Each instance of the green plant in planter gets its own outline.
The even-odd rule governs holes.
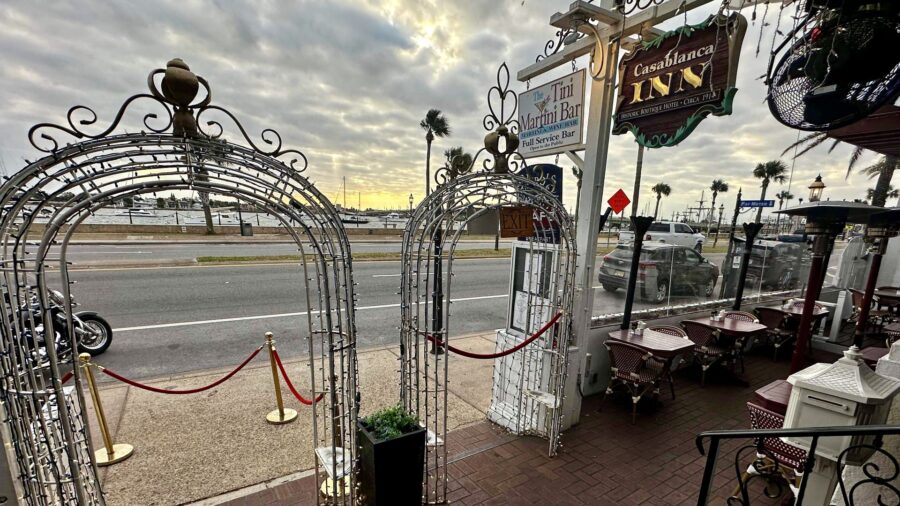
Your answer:
[[[387,440],[396,438],[402,435],[419,429],[418,419],[404,410],[401,406],[397,405],[380,410],[366,417],[362,418],[361,424],[379,440]]]

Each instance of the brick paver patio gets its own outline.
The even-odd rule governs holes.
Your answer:
[[[724,374],[710,377],[706,387],[701,388],[695,369],[676,372],[676,399],[672,400],[664,389],[658,406],[649,401],[642,405],[635,425],[630,424],[630,401],[622,397],[601,400],[598,395],[584,400],[580,424],[564,433],[559,456],[547,458],[547,441],[533,437],[516,437],[485,421],[456,431],[449,436],[450,471],[449,498],[452,504],[597,505],[614,504],[618,506],[696,504],[705,459],[695,447],[695,436],[704,430],[749,428],[745,404],[754,390],[774,380],[788,376],[788,361],[772,362],[770,354],[764,350],[747,357],[745,380],[749,381],[749,388],[739,385]],[[228,502],[228,506],[254,506],[314,504],[314,477],[310,477],[277,486],[258,493]],[[733,460],[736,442],[720,449],[712,504],[721,504],[735,487]],[[778,504],[780,500],[767,500],[761,503]],[[760,482],[753,491],[758,494],[762,486]]]

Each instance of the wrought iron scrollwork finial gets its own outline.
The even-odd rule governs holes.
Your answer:
[[[509,88],[510,79],[508,67],[505,62],[498,68],[497,77],[497,83],[489,89],[487,97],[489,112],[484,118],[483,123],[486,130],[493,130],[484,137],[485,148],[493,157],[493,172],[498,173],[508,173],[510,164],[509,157],[518,150],[519,142],[518,134],[519,124],[515,117],[518,104],[518,95]],[[485,168],[490,168],[486,159]],[[514,168],[518,167],[517,162],[513,162]]]
[[[584,37],[584,33],[580,32],[573,28],[557,30],[555,39],[548,40],[545,44],[543,54],[539,54],[534,61],[538,62],[559,52],[564,47],[571,44]]]
[[[309,165],[306,156],[297,149],[283,149],[281,135],[272,128],[264,128],[260,135],[262,143],[254,142],[236,116],[226,109],[216,105],[211,105],[211,87],[204,78],[195,74],[183,60],[176,58],[168,62],[165,69],[155,69],[148,74],[147,83],[150,92],[134,95],[125,100],[110,125],[101,132],[91,133],[84,128],[96,124],[98,117],[93,109],[80,105],[72,107],[67,114],[67,125],[44,123],[35,124],[29,131],[29,140],[33,147],[47,153],[53,153],[60,149],[61,143],[55,136],[62,133],[78,139],[100,139],[112,133],[120,124],[129,106],[137,100],[149,100],[159,105],[162,113],[156,112],[147,113],[143,118],[143,126],[152,133],[163,134],[170,131],[177,137],[220,139],[224,132],[223,124],[215,120],[206,121],[207,132],[201,127],[200,116],[209,111],[222,112],[232,120],[248,145],[257,153],[277,158],[288,157],[287,165],[297,172],[303,172]],[[198,99],[201,87],[206,92]]]
[[[621,13],[626,16],[631,14],[637,10],[642,10],[648,7],[662,4],[664,0],[615,0],[616,9]]]

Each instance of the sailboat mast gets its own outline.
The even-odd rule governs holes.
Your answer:
[[[343,206],[346,211],[346,177],[342,175],[343,200]]]

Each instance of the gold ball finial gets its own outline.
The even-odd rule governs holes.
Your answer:
[[[80,353],[78,356],[80,362],[85,363],[85,364],[91,361],[92,356],[88,353]]]

